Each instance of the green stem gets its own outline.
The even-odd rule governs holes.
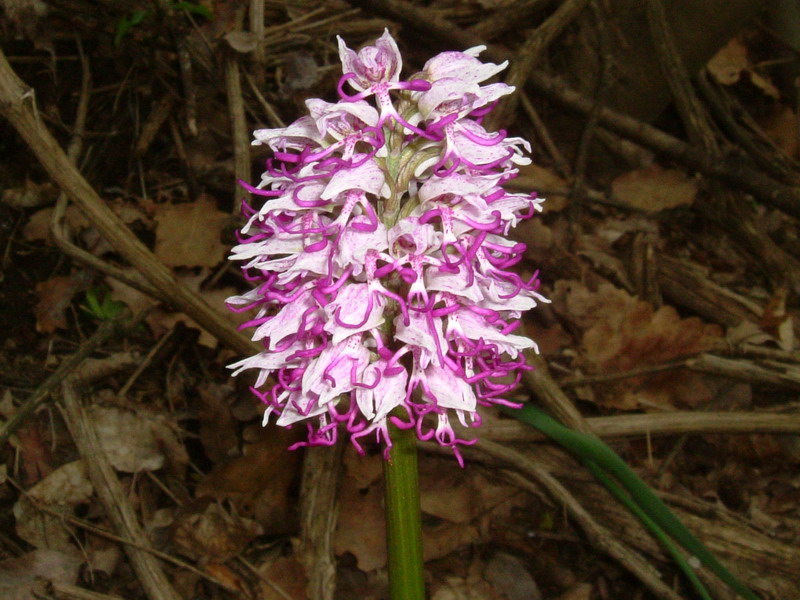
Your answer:
[[[390,596],[392,600],[424,600],[425,595],[424,587],[420,507],[417,464],[416,436],[413,429],[403,430],[391,425],[390,433],[393,444],[389,458],[384,464],[385,498]]]

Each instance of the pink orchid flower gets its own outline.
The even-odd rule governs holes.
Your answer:
[[[518,174],[518,167],[529,163],[527,141],[484,129],[480,121],[496,101],[514,89],[502,83],[485,83],[507,66],[482,63],[477,57],[481,48],[443,53],[429,60],[422,71],[403,81],[400,51],[387,30],[375,43],[356,52],[339,39],[343,74],[339,82],[340,101],[307,100],[308,115],[285,128],[256,130],[254,144],[267,144],[274,152],[257,187],[242,183],[253,197],[242,205],[246,221],[230,259],[242,262],[244,275],[254,288],[228,300],[231,310],[256,312],[245,325],[264,351],[230,365],[235,375],[251,369],[258,373],[251,391],[265,404],[264,424],[274,417],[278,426],[306,425],[308,439],[295,445],[331,445],[344,430],[361,453],[370,438],[390,449],[392,423],[452,449],[460,463],[459,447],[476,441],[465,437],[465,430],[480,425],[479,406],[515,405],[509,398],[527,368],[522,352],[537,346],[519,331],[521,313],[548,300],[540,294],[537,276],[525,278],[512,269],[521,259],[526,246],[506,237],[513,226],[542,210],[536,195],[505,192],[503,184]],[[344,93],[345,84],[356,90],[355,96]]]

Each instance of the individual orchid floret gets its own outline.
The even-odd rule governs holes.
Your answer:
[[[430,88],[430,83],[422,79],[400,82],[399,76],[402,65],[402,59],[394,40],[386,29],[381,37],[376,41],[375,46],[368,46],[356,53],[345,45],[347,44],[338,36],[339,52],[344,74],[339,82],[338,89],[341,98],[346,101],[355,102],[374,95],[380,114],[379,125],[383,125],[389,117],[411,131],[426,138],[428,134],[412,125],[398,113],[389,92],[393,90],[425,91]],[[353,96],[348,95],[344,90],[344,83],[348,83],[360,93]]]
[[[307,100],[308,115],[285,128],[256,130],[254,144],[265,144],[274,152],[257,187],[242,183],[253,199],[242,203],[245,220],[230,259],[240,261],[251,290],[227,300],[231,310],[255,312],[244,326],[264,350],[229,366],[235,375],[251,369],[257,372],[252,391],[265,405],[264,421],[287,427],[305,425],[308,435],[299,445],[331,445],[344,430],[361,453],[369,440],[376,440],[388,455],[397,426],[452,449],[460,462],[459,447],[476,441],[465,437],[465,430],[480,425],[479,407],[513,406],[512,395],[526,369],[524,352],[538,349],[520,330],[520,314],[547,300],[540,292],[537,274],[525,276],[516,271],[526,246],[507,237],[511,228],[540,211],[542,200],[531,194],[505,192],[502,186],[530,162],[528,142],[484,129],[481,119],[513,87],[487,81],[507,66],[482,63],[477,57],[482,48],[440,54],[428,61],[422,71],[402,80],[402,56],[387,30],[375,43],[356,52],[339,39],[343,75],[339,82],[340,101]],[[346,84],[357,92],[351,96],[343,91]]]
[[[357,53],[349,48],[341,37],[337,36],[340,58],[343,69],[351,85],[359,91],[365,91],[375,85],[398,82],[402,66],[402,58],[396,43],[388,31],[384,30],[382,36],[377,39],[374,46],[367,46]]]

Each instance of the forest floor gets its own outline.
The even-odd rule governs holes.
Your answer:
[[[10,67],[28,88],[15,88],[7,70],[0,71],[0,597],[8,599],[387,599],[381,452],[376,446],[360,457],[348,443],[335,449],[286,451],[301,432],[261,426],[261,409],[246,374],[232,379],[227,368],[250,348],[234,331],[244,318],[225,311],[224,300],[249,288],[227,256],[243,221],[236,208],[244,194],[236,180],[256,181],[269,150],[250,144],[253,129],[284,126],[304,114],[306,98],[334,100],[340,71],[336,34],[358,49],[390,28],[405,58],[405,76],[437,52],[488,44],[484,60],[512,64],[503,77],[519,89],[513,100],[504,99],[490,123],[532,141],[534,165],[523,167],[512,187],[546,197],[543,214],[519,226],[514,235],[528,245],[520,273],[540,272],[543,294],[552,301],[525,315],[524,330],[542,351],[516,396],[541,404],[567,425],[603,437],[739,579],[765,599],[800,600],[800,353],[797,342],[800,287],[799,25],[742,0],[737,20],[677,13],[660,18],[661,1],[635,2],[638,17],[627,18],[622,0],[438,0],[419,2],[280,1],[2,0],[0,43]],[[420,466],[427,588],[433,600],[696,598],[661,545],[576,460],[532,430],[487,409],[463,470],[450,454],[422,444]],[[313,471],[327,464],[332,495],[308,516]],[[697,571],[713,598],[732,598],[724,586],[702,567]],[[693,27],[705,32],[695,48],[679,37]],[[30,88],[18,111],[3,99]],[[122,311],[135,317],[120,331],[115,320]],[[717,2],[705,0],[694,7],[712,11]],[[49,131],[65,154],[46,142]]]

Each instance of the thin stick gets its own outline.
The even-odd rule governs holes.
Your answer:
[[[301,523],[300,544],[296,553],[306,570],[308,582],[308,595],[311,600],[334,600],[336,585],[336,564],[333,548],[333,539],[338,515],[337,492],[339,477],[341,472],[344,443],[337,443],[334,448],[322,447],[313,447],[306,450],[303,463],[303,472],[300,497],[301,501],[300,512]]]
[[[587,424],[593,433],[602,438],[615,438],[648,435],[655,436],[716,433],[737,434],[765,433],[782,434],[800,434],[800,414],[774,414],[743,412],[722,412],[678,411],[679,412],[624,415],[605,417],[591,417],[586,419]],[[503,420],[484,423],[480,433],[481,440],[488,439],[498,442],[527,441],[544,441],[544,436],[525,425],[514,420]]]
[[[148,546],[148,541],[113,469],[102,448],[94,425],[82,407],[75,384],[67,378],[62,384],[64,411],[66,421],[79,452],[85,463],[96,493],[110,520],[118,530],[126,533],[125,537],[135,540],[139,545]],[[126,552],[145,592],[151,600],[180,600],[180,596],[174,589],[160,565],[151,554],[132,547],[126,547]]]
[[[274,108],[264,97],[259,90],[257,85],[252,76],[245,70],[244,74],[249,86],[250,86],[251,90],[262,107],[268,118],[271,126],[275,128],[280,128],[285,127],[285,123],[277,113]]]
[[[232,134],[234,157],[234,173],[235,177],[233,193],[233,214],[238,215],[241,210],[241,195],[237,181],[249,182],[251,178],[250,169],[250,147],[245,115],[244,102],[242,94],[239,66],[235,56],[229,54],[225,59],[224,66],[228,108]]]
[[[142,242],[136,238],[121,219],[105,204],[95,191],[71,163],[56,141],[40,120],[32,105],[34,91],[20,80],[13,71],[0,49],[0,114],[7,118],[28,145],[50,176],[76,203],[108,242],[148,279],[170,302],[189,316],[218,339],[238,352],[250,355],[256,347],[243,335],[235,331],[221,312],[212,308],[192,291],[176,280],[172,272],[158,260]]]
[[[53,510],[32,496],[17,482],[9,476],[8,480],[20,493],[26,497],[37,510],[67,522],[93,534],[113,542],[119,543],[146,552],[159,559],[172,565],[189,571],[200,577],[225,589],[229,589],[225,583],[182,560],[163,552],[154,549],[146,544],[141,544],[96,526],[73,515]]]
[[[560,150],[554,142],[544,122],[528,96],[524,90],[518,90],[519,99],[523,109],[530,120],[553,161],[556,169],[562,177],[568,177],[571,173],[569,165]]]
[[[249,13],[249,27],[256,40],[256,46],[253,52],[252,58],[255,66],[255,77],[258,82],[263,85],[264,79],[265,47],[264,33],[265,29],[264,16],[264,0],[250,0]]]
[[[174,328],[161,336],[157,343],[153,346],[144,359],[138,366],[135,371],[131,375],[117,394],[121,399],[125,396],[135,382],[148,367],[151,363],[154,357],[165,345],[172,337],[175,331]]]
[[[184,101],[187,129],[191,137],[196,137],[198,133],[196,111],[196,96],[193,76],[192,57],[188,45],[185,41],[179,43],[177,51],[178,55],[181,78],[184,94]]]
[[[599,524],[570,492],[545,469],[520,453],[487,440],[483,440],[474,448],[513,467],[519,472],[508,472],[503,474],[516,485],[534,493],[538,493],[538,487],[527,478],[533,479],[541,485],[552,498],[565,507],[569,514],[578,524],[595,547],[612,557],[633,574],[657,597],[666,600],[680,600],[680,596],[661,581],[660,575],[653,567],[631,548],[618,540],[616,536]]]
[[[54,581],[50,583],[56,597],[62,600],[123,600],[120,596],[114,595],[109,595],[91,591],[76,586]]]
[[[68,201],[67,195],[62,190],[57,200],[50,224],[50,229],[54,243],[66,254],[76,260],[92,267],[131,286],[156,299],[161,299],[158,291],[147,283],[136,280],[122,270],[104,261],[98,257],[78,247],[71,242],[64,223],[64,219]],[[75,165],[82,151],[92,86],[91,68],[79,38],[76,40],[82,67],[82,75],[81,88],[72,136],[68,145],[67,157]]]
[[[120,324],[118,320],[103,322],[94,334],[80,346],[78,350],[59,365],[58,369],[47,378],[22,404],[11,417],[0,428],[0,446],[6,443],[10,437],[40,405],[61,383],[68,375],[78,368],[80,364],[117,332]]]
[[[520,48],[516,51],[515,58],[510,65],[506,80],[507,84],[520,88],[524,86],[531,72],[555,38],[583,11],[589,0],[565,0],[551,16],[538,27],[531,30]],[[509,126],[513,124],[517,110],[519,99],[517,95],[512,95],[504,98],[495,112],[487,117],[490,129],[499,126]]]

